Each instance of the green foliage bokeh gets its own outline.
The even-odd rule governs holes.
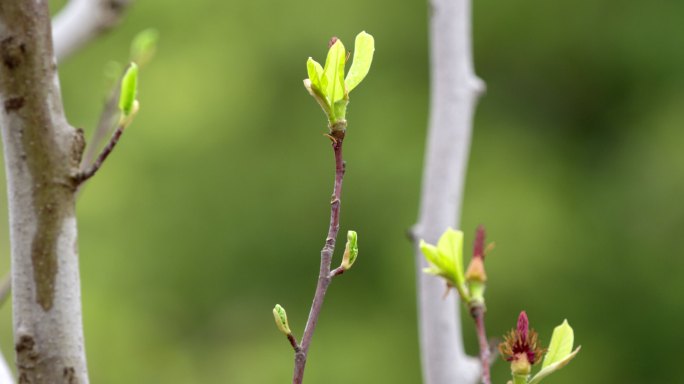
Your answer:
[[[276,302],[285,306],[293,332],[300,336],[316,283],[319,254],[327,228],[334,167],[324,117],[302,85],[307,57],[324,57],[330,37],[336,34],[350,47],[356,34],[363,29],[374,35],[377,49],[370,74],[354,94],[347,115],[349,123],[345,151],[348,166],[343,195],[341,234],[352,228],[359,232],[359,257],[353,269],[332,283],[312,346],[306,376],[308,383],[419,383],[420,375],[416,325],[413,248],[404,235],[416,219],[428,109],[427,3],[349,0],[340,8],[333,2],[209,1],[136,1],[120,26],[60,65],[62,89],[70,123],[91,133],[106,93],[103,70],[109,59],[126,60],[128,44],[137,31],[154,26],[161,36],[157,57],[141,71],[139,85],[140,113],[100,172],[87,184],[78,206],[85,330],[92,383],[274,383],[290,381],[293,351],[274,325],[271,310]],[[518,312],[524,308],[546,344],[555,325],[567,317],[583,350],[571,365],[549,380],[554,383],[672,383],[684,381],[680,365],[684,311],[684,260],[680,246],[684,231],[684,129],[684,52],[682,46],[683,2],[597,1],[552,2],[537,0],[510,2],[483,0],[474,3],[474,50],[476,70],[488,86],[477,110],[462,222],[468,245],[477,224],[485,224],[496,248],[488,258],[488,332],[496,337],[514,326]],[[11,357],[11,306],[0,308],[0,348]],[[8,221],[0,219],[0,269],[9,269]],[[475,337],[469,319],[463,319],[468,351],[476,353]],[[505,383],[509,369],[499,361],[493,369],[494,382]],[[6,217],[6,192],[1,190],[2,217]],[[345,238],[340,237],[335,263],[339,262]]]

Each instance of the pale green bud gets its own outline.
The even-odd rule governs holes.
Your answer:
[[[286,312],[284,308],[277,303],[273,310],[274,319],[277,327],[282,333],[286,335],[290,335],[291,333],[289,326]]]
[[[348,231],[347,237],[347,241],[343,258],[341,265],[343,269],[347,270],[351,268],[355,261],[358,255],[358,251],[357,234],[355,231]]]
[[[119,100],[119,108],[123,115],[126,117],[130,116],[134,111],[134,107],[136,103],[138,74],[138,67],[135,62],[132,62],[123,77],[121,83],[121,88]]]

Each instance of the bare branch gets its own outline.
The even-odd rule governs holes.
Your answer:
[[[59,62],[73,53],[92,39],[116,25],[131,0],[70,0],[68,4],[55,16],[53,24],[53,33],[56,57]]]
[[[471,13],[470,0],[431,0],[430,38],[431,58],[431,98],[430,121],[425,159],[419,218],[418,224],[414,227],[415,237],[434,244],[447,227],[459,228],[464,183],[469,152],[472,120],[477,98],[484,88],[483,83],[474,75],[471,50]],[[440,279],[423,273],[426,262],[416,242],[415,255],[417,270],[421,354],[424,384],[476,383],[480,375],[479,362],[464,353],[458,304],[454,295],[441,299],[444,287]]]
[[[301,384],[303,380],[304,371],[306,364],[309,347],[316,327],[327,289],[333,277],[342,273],[335,273],[339,268],[331,272],[331,264],[339,228],[340,209],[343,178],[346,168],[342,153],[342,145],[344,140],[345,130],[332,132],[330,137],[335,159],[335,177],[333,193],[331,201],[331,213],[328,234],[323,248],[321,251],[321,260],[318,281],[314,298],[308,319],[306,325],[300,348],[295,354],[295,365],[293,377],[293,384]]]
[[[82,170],[76,177],[76,181],[79,185],[91,178],[100,168],[104,162],[112,152],[119,140],[126,126],[125,122],[118,125],[118,126],[108,143],[97,158],[94,163],[90,165],[87,169]]]
[[[118,81],[116,85],[112,90],[104,106],[94,133],[90,139],[81,163],[81,168],[84,169],[92,165],[97,151],[105,140],[107,135],[113,128],[116,124],[116,119],[120,117],[120,112],[118,108],[118,104],[120,85],[120,81]]]
[[[480,351],[480,358],[482,373],[482,382],[485,384],[491,384],[490,365],[491,367],[491,355],[490,348],[486,333],[485,322],[485,309],[483,305],[471,307],[470,311],[471,315],[475,322]]]

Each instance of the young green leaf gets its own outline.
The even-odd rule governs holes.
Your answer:
[[[374,37],[364,31],[357,35],[354,48],[353,60],[349,71],[345,80],[345,87],[347,93],[351,92],[365,77],[368,73],[371,65],[375,48],[374,47]]]
[[[562,324],[558,326],[554,329],[550,343],[542,364],[542,369],[565,358],[565,357],[571,353],[574,341],[574,333],[572,328],[565,319]]]
[[[453,275],[453,266],[450,259],[447,258],[442,255],[435,246],[427,243],[423,240],[421,240],[419,245],[429,264],[428,268],[425,269],[424,272],[435,275],[444,277],[450,284],[454,284]]]
[[[273,314],[275,322],[277,327],[283,334],[288,335],[292,333],[289,327],[287,316],[286,312],[284,308],[277,303],[273,310]]]
[[[349,230],[347,236],[347,241],[343,257],[342,266],[347,271],[354,263],[358,255],[358,237],[356,232]]]
[[[135,62],[132,62],[123,77],[121,83],[121,88],[119,102],[119,107],[124,116],[129,116],[133,111],[137,95],[138,67]]]
[[[579,345],[573,352],[568,354],[562,359],[550,364],[537,373],[527,384],[538,384],[545,378],[551,374],[559,370],[565,366],[577,355],[581,348]]]
[[[438,241],[437,247],[439,252],[453,260],[454,278],[457,286],[463,285],[465,280],[463,262],[463,240],[464,236],[462,231],[458,231],[451,228],[448,228]]]
[[[321,85],[321,78],[323,74],[323,69],[321,65],[312,58],[310,56],[307,61],[307,70],[309,78],[311,82],[311,86],[315,88],[320,92],[324,91]]]
[[[344,71],[346,56],[346,52],[343,43],[338,39],[330,48],[327,56],[325,65],[323,70],[326,84],[326,87],[323,91],[329,102],[332,106],[337,101],[343,98],[345,93],[344,88]]]

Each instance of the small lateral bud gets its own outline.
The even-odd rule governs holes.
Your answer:
[[[466,281],[470,282],[474,281],[481,282],[487,282],[487,277],[484,266],[483,259],[481,258],[472,258],[465,275]]]
[[[480,225],[477,229],[474,244],[473,255],[465,275],[466,281],[473,282],[473,281],[483,283],[487,281],[487,277],[484,265],[484,256],[485,250],[484,246],[485,240],[485,231],[484,227]]]
[[[273,310],[274,319],[277,327],[282,333],[286,335],[290,335],[291,333],[288,322],[286,312],[284,308],[277,303]]]
[[[347,242],[346,244],[342,262],[341,267],[346,270],[350,269],[354,263],[358,255],[357,232],[349,230],[347,236]]]

